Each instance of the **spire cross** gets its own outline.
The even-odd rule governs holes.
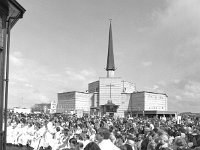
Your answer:
[[[111,87],[114,87],[116,85],[112,85],[111,82],[109,85],[105,85],[110,87],[110,100],[111,98]]]

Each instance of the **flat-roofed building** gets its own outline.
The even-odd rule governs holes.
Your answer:
[[[169,115],[175,116],[177,112],[172,111],[168,111],[168,98],[167,94],[163,93],[152,92],[144,91],[139,91],[131,93],[130,98],[130,103],[128,111],[133,115],[144,115],[153,116],[158,115],[162,116],[164,115],[171,116]]]
[[[57,108],[56,112],[59,113],[70,113],[72,111],[82,110],[83,112],[88,113],[90,112],[91,100],[92,95],[88,93],[75,91],[70,91],[72,92],[68,92],[58,93],[58,101]]]
[[[132,110],[136,111],[139,110],[149,111],[154,110],[163,111],[165,111],[169,110],[167,108],[167,100],[168,96],[164,93],[158,93],[152,92],[143,91],[139,92],[134,92],[131,94],[132,104]]]

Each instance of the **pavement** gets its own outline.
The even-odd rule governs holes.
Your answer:
[[[7,145],[6,150],[33,150],[33,148],[27,147],[26,146],[20,147],[19,146]]]

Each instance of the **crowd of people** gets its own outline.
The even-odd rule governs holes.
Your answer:
[[[40,150],[44,149],[49,150],[180,150],[191,149],[200,150],[200,126],[198,118],[192,117],[194,118],[188,117],[182,118],[180,124],[177,124],[177,120],[175,118],[171,117],[163,119],[156,117],[152,118],[142,117],[126,117],[122,118],[105,116],[101,117],[95,116],[87,116],[79,118],[75,115],[57,114],[32,114],[12,113],[14,112],[8,114],[7,137],[7,144],[10,144],[18,146],[26,146],[35,150]]]

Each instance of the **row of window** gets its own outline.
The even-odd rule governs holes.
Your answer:
[[[58,105],[57,108],[63,108],[61,109],[66,108],[72,108],[74,106],[68,105]]]
[[[164,109],[164,107],[154,106],[150,107],[147,109]]]
[[[165,97],[157,95],[148,95],[147,94],[148,98],[160,99],[164,99]]]

